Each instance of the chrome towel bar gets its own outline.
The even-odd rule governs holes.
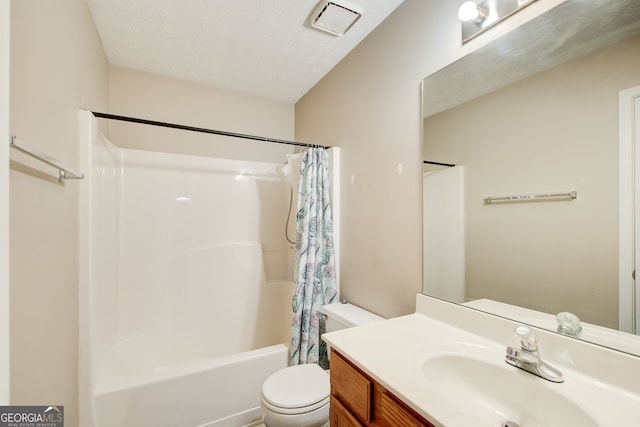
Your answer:
[[[569,191],[571,192],[557,193],[548,193],[526,194],[517,195],[495,196],[486,196],[483,200],[484,204],[505,203],[527,202],[540,201],[565,200],[572,200],[577,198],[577,191]]]
[[[10,147],[41,161],[59,170],[59,182],[63,183],[67,179],[83,179],[84,175],[54,158],[35,149],[26,144],[14,135],[11,135]]]

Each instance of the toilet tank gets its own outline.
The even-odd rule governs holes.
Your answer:
[[[322,307],[322,313],[326,315],[325,324],[326,332],[332,332],[343,329],[381,321],[386,319],[350,303],[333,303]]]

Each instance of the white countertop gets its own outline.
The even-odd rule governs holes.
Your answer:
[[[438,319],[417,313],[376,323],[325,334],[323,338],[334,348],[347,357],[368,374],[436,426],[456,427],[483,426],[498,427],[492,423],[481,420],[447,400],[423,376],[423,365],[425,352],[448,351],[446,347],[452,343],[471,343],[481,346],[492,362],[501,367],[505,366],[504,355],[507,345],[513,345],[509,338],[510,332],[502,340],[503,331],[481,336]],[[556,384],[540,379],[542,387],[553,387],[553,391],[577,401],[600,426],[637,425],[640,419],[640,398],[636,389],[630,390],[624,387],[640,380],[640,361],[620,359],[622,353],[614,354],[609,350],[603,348],[603,363],[608,364],[607,357],[613,357],[616,366],[603,366],[606,378],[616,379],[631,375],[637,379],[623,384],[604,384],[601,378],[592,378],[577,370],[582,362],[577,354],[576,345],[590,345],[571,341],[566,345],[571,351],[558,352],[556,348],[565,344],[548,341],[557,339],[542,336],[541,341],[542,358],[561,370],[565,376],[565,383]],[[489,323],[500,325],[497,329],[512,330],[514,323],[504,319],[490,318]],[[563,354],[550,360],[544,356],[544,345],[554,348],[549,355]],[[588,359],[593,360],[593,352],[601,351],[590,347],[585,349]],[[633,372],[613,372],[618,368],[623,369],[633,367]],[[471,313],[470,316],[491,316],[483,313]],[[482,329],[492,329],[483,324]],[[460,399],[472,398],[460,395]],[[496,333],[501,339],[495,339]]]
[[[401,399],[428,420],[439,426],[446,426],[429,411],[436,397],[428,385],[423,383],[411,367],[411,352],[406,349],[413,348],[417,341],[429,341],[431,337],[429,331],[431,321],[427,318],[418,314],[413,314],[376,323],[326,334],[322,336],[331,346],[354,362],[365,372]],[[467,420],[467,426],[473,425],[473,420]]]

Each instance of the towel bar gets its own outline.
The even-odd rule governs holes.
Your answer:
[[[67,179],[83,179],[84,175],[54,158],[46,154],[42,153],[26,144],[14,135],[11,135],[10,147],[15,149],[58,169],[59,173],[59,182],[63,183]]]
[[[572,200],[577,198],[577,191],[569,191],[571,192],[557,193],[548,193],[526,194],[517,195],[495,196],[486,196],[483,200],[484,204],[505,203],[525,202],[559,200]]]

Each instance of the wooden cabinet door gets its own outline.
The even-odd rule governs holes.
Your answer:
[[[338,399],[331,395],[330,404],[330,426],[333,427],[364,427],[342,404]]]
[[[331,382],[330,427],[434,427],[429,422],[385,388],[362,371],[346,358],[332,349],[330,377]]]
[[[333,351],[331,357],[330,379],[331,381],[331,394],[337,398],[359,419],[363,422],[368,423],[372,421],[372,400],[373,382],[356,368],[347,360],[337,352]]]
[[[400,402],[397,398],[387,391],[384,391],[381,396],[380,407],[375,410],[381,425],[387,427],[417,427],[419,426],[429,427],[433,426],[417,414]]]

